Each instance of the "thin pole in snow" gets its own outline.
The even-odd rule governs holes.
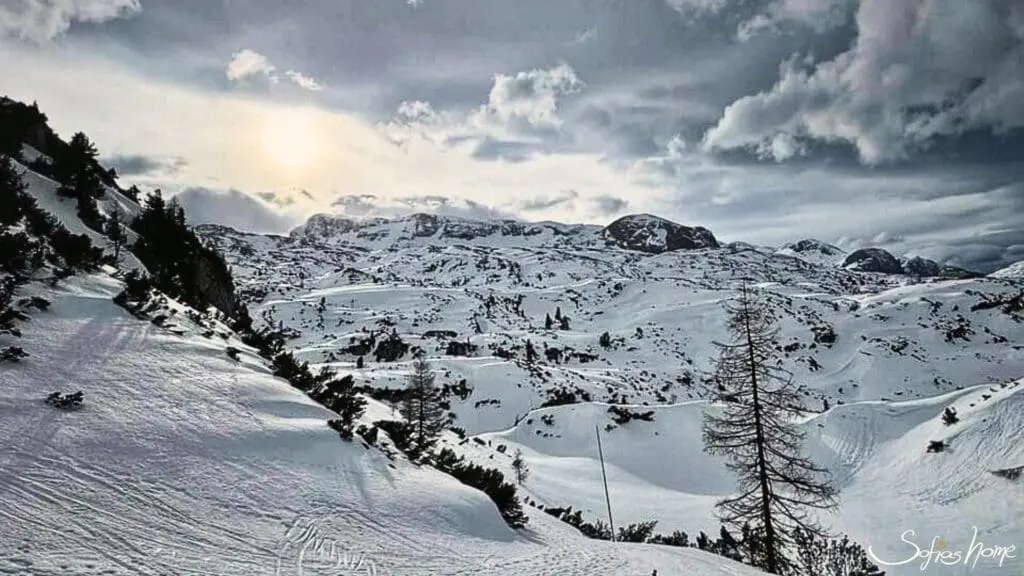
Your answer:
[[[615,541],[615,532],[609,494],[602,449],[599,430],[598,426],[595,425],[595,433],[596,433],[604,487],[611,534],[611,541]]]

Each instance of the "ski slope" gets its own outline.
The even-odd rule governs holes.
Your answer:
[[[0,366],[0,574],[31,575],[333,574],[646,575],[656,568],[661,575],[751,576],[754,570],[696,550],[592,541],[547,515],[533,511],[529,527],[518,533],[508,529],[487,497],[434,470],[394,461],[360,443],[344,443],[325,423],[333,415],[269,374],[260,361],[220,325],[210,334],[181,311],[163,328],[133,317],[110,301],[120,286],[107,276],[73,277],[57,289],[33,285],[34,293],[54,302],[48,311],[35,313],[18,343],[32,355],[20,364]],[[81,410],[63,413],[43,403],[43,397],[53,390],[85,392]],[[238,363],[224,352],[229,345],[243,350]]]

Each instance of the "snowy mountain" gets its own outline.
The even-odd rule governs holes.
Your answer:
[[[811,409],[801,422],[810,455],[830,470],[840,491],[840,509],[821,520],[895,564],[915,552],[904,531],[924,550],[940,537],[946,550],[967,551],[975,526],[987,550],[1024,544],[1024,495],[1013,471],[1024,465],[1024,279],[1014,273],[955,279],[923,262],[898,261],[887,273],[871,271],[835,247],[811,239],[779,248],[719,242],[710,230],[645,215],[627,216],[605,227],[417,213],[386,219],[317,215],[287,235],[253,235],[217,225],[199,225],[194,232],[222,254],[233,273],[225,280],[219,257],[195,244],[184,283],[174,297],[149,290],[137,305],[124,303],[138,281],[125,271],[146,269],[156,277],[178,272],[158,269],[151,251],[71,272],[58,256],[18,283],[11,306],[16,329],[0,332],[0,350],[15,345],[29,355],[0,366],[0,574],[483,574],[752,576],[760,571],[693,547],[595,541],[553,516],[569,506],[589,522],[608,518],[594,434],[601,433],[615,525],[657,520],[657,533],[718,534],[713,504],[734,490],[734,479],[720,458],[703,453],[701,417],[711,410],[713,341],[726,339],[722,304],[747,284],[771,303],[779,325],[779,350]],[[393,450],[395,442],[383,428],[347,443],[326,423],[336,415],[278,376],[240,320],[245,303],[257,327],[274,327],[297,358],[350,375],[369,400],[362,426],[398,418],[392,400],[409,375],[414,354],[422,350],[445,391],[455,427],[443,435],[440,447],[513,478],[512,456],[520,449],[532,473],[518,489],[529,523],[519,531],[508,527],[490,497],[429,466],[414,465]],[[110,240],[85,223],[51,174],[55,142],[24,146],[17,169],[39,209],[109,253]],[[99,215],[139,216],[147,209],[111,180],[97,199]],[[998,575],[1020,571],[1019,552],[996,561],[994,554],[973,564],[927,568],[947,574]],[[82,391],[79,410],[56,409],[48,394]],[[920,559],[883,569],[892,576],[922,573]],[[959,421],[942,422],[951,407]],[[131,243],[146,236],[129,229]],[[9,230],[33,229],[20,221]],[[926,450],[941,440],[943,452]]]
[[[358,383],[381,398],[404,385],[413,352],[423,350],[440,372],[439,383],[463,391],[450,401],[456,425],[474,438],[459,447],[463,454],[487,464],[502,463],[509,474],[510,454],[520,448],[534,471],[525,488],[533,501],[549,507],[571,506],[593,519],[604,518],[604,496],[594,443],[595,426],[605,435],[609,486],[618,523],[658,520],[658,530],[716,531],[713,503],[733,485],[721,462],[701,453],[700,427],[711,385],[712,341],[725,339],[721,304],[747,281],[775,304],[786,368],[792,370],[815,414],[805,424],[814,454],[829,465],[842,489],[843,507],[829,523],[893,559],[904,552],[899,526],[924,534],[940,525],[947,542],[969,544],[971,521],[994,542],[1019,542],[1024,533],[1010,525],[1021,518],[1019,489],[989,471],[1024,465],[1024,453],[1015,438],[1021,433],[1019,379],[1024,372],[1023,282],[1010,278],[928,279],[928,268],[895,259],[890,275],[844,266],[841,250],[812,240],[777,249],[740,244],[668,247],[655,225],[637,233],[638,243],[608,242],[608,229],[429,216],[354,221],[321,215],[284,237],[244,234],[221,227],[199,227],[198,232],[225,252],[259,322],[289,329],[289,345],[304,359],[355,374]],[[956,456],[927,454],[928,441],[953,436]],[[943,410],[952,405],[969,418],[954,431],[940,423]],[[538,350],[539,362],[527,363],[527,340]],[[978,566],[972,573],[998,573],[999,568]],[[890,575],[918,572],[891,566]],[[1017,508],[994,504],[1008,498]]]

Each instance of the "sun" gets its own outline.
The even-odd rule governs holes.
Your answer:
[[[263,151],[271,160],[284,167],[294,169],[308,165],[316,159],[319,151],[319,132],[315,122],[307,116],[297,112],[279,112],[264,117],[260,130],[260,138]]]

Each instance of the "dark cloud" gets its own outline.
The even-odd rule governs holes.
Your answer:
[[[520,209],[527,212],[544,211],[557,207],[573,203],[580,196],[575,190],[566,190],[553,197],[540,196],[525,201],[520,204]]]
[[[627,200],[607,195],[603,195],[593,199],[601,215],[606,216],[616,215],[623,212],[628,208],[629,204]]]
[[[478,141],[472,155],[476,158],[483,160],[502,160],[510,162],[524,162],[530,159],[534,154],[536,147],[528,143],[521,142],[500,140],[490,137],[484,137]],[[453,139],[452,144],[458,143],[460,139]]]
[[[385,198],[370,194],[346,195],[337,197],[331,204],[336,213],[343,216],[362,218],[373,217],[397,217],[420,213],[424,213],[473,219],[517,219],[513,214],[471,200],[432,195]]]
[[[298,216],[285,214],[263,200],[234,189],[216,190],[200,187],[186,188],[175,196],[185,211],[189,223],[193,225],[211,223],[220,224],[244,231],[267,233],[285,233],[302,221]]]
[[[118,154],[101,160],[101,164],[115,169],[120,176],[175,176],[188,166],[188,161],[180,157],[164,158],[133,154],[124,155]]]
[[[770,89],[740,98],[728,106],[716,126],[707,132],[704,144],[707,149],[754,147],[759,155],[785,161],[803,152],[798,145],[801,139],[847,142],[855,147],[862,162],[871,165],[907,160],[939,136],[958,136],[970,130],[986,129],[998,135],[1024,126],[1024,4],[993,0],[929,3],[918,0],[859,0],[857,15],[858,38],[849,50],[830,59],[811,62],[794,57],[783,64],[777,83]]]
[[[274,192],[258,192],[254,195],[268,203],[281,207],[286,207],[295,205],[295,198],[289,195],[285,195]]]

